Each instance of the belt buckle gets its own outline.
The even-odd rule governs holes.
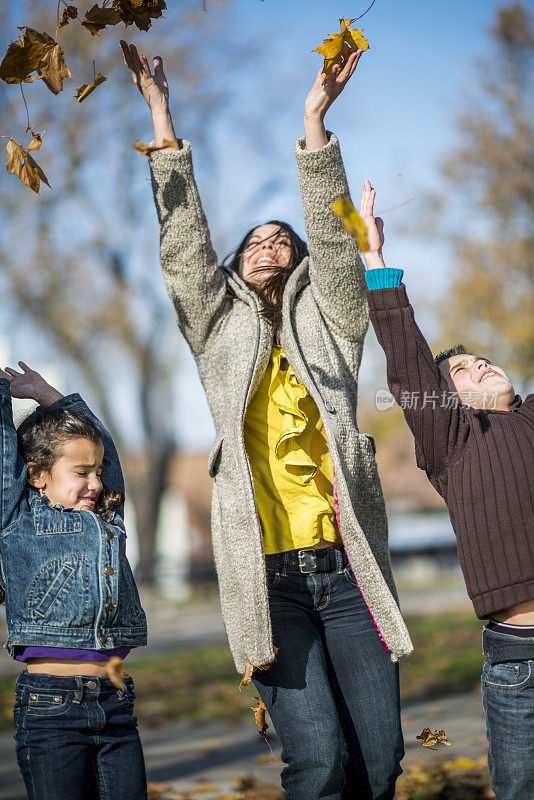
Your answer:
[[[314,550],[298,550],[298,564],[300,573],[305,574],[310,574],[317,571],[317,558]]]

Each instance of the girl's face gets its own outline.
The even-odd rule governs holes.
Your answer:
[[[255,228],[249,239],[240,261],[239,274],[250,283],[260,287],[266,278],[270,277],[272,273],[271,267],[288,267],[291,260],[291,242],[288,232],[278,225],[270,223]]]
[[[104,449],[101,441],[96,442],[84,437],[66,440],[62,446],[61,453],[49,472],[43,471],[33,474],[29,480],[32,485],[46,495],[52,505],[59,503],[64,507],[76,510],[94,510],[97,501],[103,487],[101,477]]]

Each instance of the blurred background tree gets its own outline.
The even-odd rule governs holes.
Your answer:
[[[156,528],[170,457],[177,443],[173,415],[173,380],[179,357],[179,340],[157,261],[157,232],[153,208],[140,201],[138,155],[124,149],[138,138],[151,138],[150,115],[122,62],[117,41],[124,36],[149,54],[164,53],[177,129],[202,146],[225,105],[224,62],[216,49],[217,25],[230,3],[210,3],[210,14],[203,14],[200,1],[169,4],[164,20],[155,21],[148,35],[122,25],[102,31],[101,38],[93,37],[75,21],[60,32],[60,42],[74,79],[66,82],[63,94],[55,97],[39,82],[24,86],[33,131],[46,129],[41,150],[34,156],[49,178],[53,191],[42,185],[40,198],[5,173],[0,184],[2,223],[0,227],[1,286],[4,312],[24,317],[80,379],[116,441],[124,463],[129,497],[135,509],[139,551],[139,579],[146,585],[154,582]],[[4,0],[0,12],[3,35],[16,39],[18,24],[55,34],[56,2]],[[2,133],[27,143],[26,113],[19,87],[1,83]],[[73,98],[75,86],[93,81],[93,59],[96,71],[108,76],[108,80],[80,105]],[[148,181],[148,165],[142,179]]]
[[[444,343],[462,341],[471,349],[482,352],[509,369],[526,385],[534,379],[534,103],[534,17],[531,9],[520,1],[499,8],[492,32],[493,56],[480,66],[480,86],[474,86],[459,120],[459,146],[450,153],[443,166],[444,190],[434,210],[438,212],[437,224],[451,222],[447,235],[453,247],[455,266],[452,282],[438,305]]]

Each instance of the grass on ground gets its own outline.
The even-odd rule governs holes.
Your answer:
[[[216,719],[235,720],[245,714],[250,714],[251,699],[255,693],[253,684],[239,693],[239,680],[227,647],[222,645],[200,647],[184,651],[175,651],[130,662],[136,688],[136,713],[142,725],[154,727],[179,720],[202,721]],[[414,654],[401,663],[401,691],[403,702],[414,701],[474,689],[479,683],[482,660],[481,649],[481,624],[471,612],[455,612],[448,614],[415,618],[407,621],[415,646]],[[0,680],[0,728],[9,729],[12,725],[12,714],[14,679]]]

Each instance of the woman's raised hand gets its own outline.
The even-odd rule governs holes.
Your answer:
[[[368,179],[365,179],[360,208],[360,215],[367,228],[367,235],[369,247],[368,251],[363,252],[363,254],[367,269],[384,268],[385,264],[382,255],[382,249],[384,242],[384,227],[383,220],[379,217],[374,217],[374,202],[376,194]]]
[[[328,109],[343,90],[353,74],[364,50],[359,49],[350,55],[342,70],[337,65],[332,68],[330,75],[327,80],[322,67],[318,72],[314,83],[305,100],[304,123],[306,143],[306,150],[312,150],[317,149],[325,145],[327,141],[323,120]]]
[[[50,385],[46,381],[38,372],[32,369],[21,360],[18,363],[23,372],[17,372],[14,368],[6,367],[4,371],[0,369],[0,377],[7,379],[10,383],[10,392],[12,397],[22,399],[33,399],[41,405],[47,405],[64,396]]]
[[[163,66],[163,59],[158,55],[152,61],[154,72],[151,72],[147,58],[143,55],[139,56],[137,49],[134,45],[129,45],[121,39],[120,46],[125,64],[130,71],[132,79],[148,105],[152,115],[156,145],[161,146],[165,140],[178,144],[174,130],[169,107],[169,89]]]

